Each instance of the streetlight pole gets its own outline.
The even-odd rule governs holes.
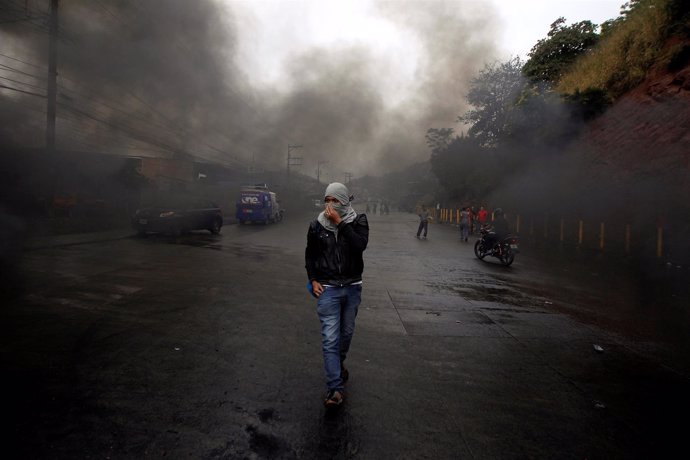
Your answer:
[[[298,166],[302,164],[302,157],[297,157],[291,156],[291,151],[295,149],[302,148],[302,145],[294,145],[288,144],[287,155],[287,189],[290,185],[290,166]]]
[[[320,182],[320,179],[321,165],[329,163],[328,161],[318,161],[317,164],[317,182],[321,183]]]

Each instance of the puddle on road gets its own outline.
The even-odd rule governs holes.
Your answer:
[[[498,287],[477,285],[437,283],[427,285],[441,291],[451,292],[471,301],[482,301],[495,303],[506,304],[522,307],[534,307],[539,305],[539,299],[518,291],[511,287]]]

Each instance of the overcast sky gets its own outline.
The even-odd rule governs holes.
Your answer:
[[[378,2],[371,0],[225,0],[234,11],[240,13],[240,43],[242,58],[254,77],[265,82],[279,81],[285,61],[302,50],[312,47],[326,47],[352,45],[365,45],[393,62],[403,75],[412,76],[415,63],[409,57],[418,58],[419,43],[396,23],[383,15],[377,5],[390,3],[403,10],[409,7],[412,2],[401,0]],[[469,15],[496,16],[494,41],[496,46],[496,56],[487,56],[487,60],[518,55],[525,59],[534,44],[546,36],[551,23],[563,15],[569,24],[583,20],[590,20],[597,24],[618,16],[623,0],[459,0],[450,2],[460,11],[467,10]],[[426,0],[418,3],[430,5],[441,4],[440,0]]]
[[[565,17],[568,24],[585,20],[590,20],[596,24],[600,24],[609,19],[618,17],[623,0],[493,0],[500,15],[503,26],[503,32],[498,42],[501,49],[508,55],[519,55],[525,58],[533,45],[540,39],[545,37],[552,22],[560,16]]]
[[[301,143],[309,143],[319,156],[329,158],[332,165],[347,159],[355,173],[380,172],[391,165],[402,166],[429,156],[423,135],[429,127],[453,127],[457,133],[467,128],[456,120],[468,108],[465,99],[471,80],[485,64],[518,55],[524,59],[538,39],[545,38],[551,24],[561,15],[569,24],[588,19],[597,24],[618,16],[623,0],[253,0],[224,0],[236,31],[237,47],[233,64],[244,72],[254,88],[261,92],[275,94],[276,100],[285,97],[291,110],[282,119],[283,130]],[[347,110],[340,119],[323,122],[341,110]],[[354,101],[348,109],[343,109],[342,101]],[[326,100],[324,94],[338,94],[337,98]],[[325,137],[319,141],[312,139],[317,132]],[[350,86],[340,84],[337,78],[343,78]],[[338,140],[332,139],[337,132],[343,136]]]
[[[562,15],[569,24],[586,19],[598,23],[617,17],[623,0],[168,0],[108,2],[73,0],[61,2],[61,27],[73,40],[59,43],[61,90],[78,91],[69,81],[87,82],[95,97],[73,96],[70,103],[80,110],[122,123],[121,113],[148,113],[151,106],[168,116],[161,123],[166,126],[171,118],[194,134],[174,137],[149,129],[157,138],[143,140],[158,148],[160,139],[172,139],[202,158],[224,160],[229,151],[235,161],[255,159],[269,169],[283,168],[287,143],[303,144],[304,173],[315,174],[318,161],[327,161],[330,171],[349,171],[357,175],[380,174],[428,159],[430,153],[424,137],[428,129],[450,127],[459,133],[469,128],[457,119],[469,109],[466,97],[473,79],[486,64],[518,55],[525,59],[531,47],[548,33],[550,24]],[[58,128],[64,148],[73,148],[71,139],[100,149],[129,150],[112,127],[83,116],[74,121],[62,110]],[[45,123],[34,100],[25,94],[7,91],[6,103],[16,102],[0,124],[0,133],[23,146],[42,141],[31,133]],[[28,62],[42,62],[45,56],[44,36],[22,21],[4,23],[10,34],[0,33],[0,52]],[[32,1],[27,4],[39,12],[47,8],[47,2]],[[105,111],[103,104],[124,106],[120,112]],[[17,97],[22,97],[23,116],[17,116]],[[5,65],[19,66],[21,62],[4,58]],[[16,80],[18,76],[2,72],[2,76]]]

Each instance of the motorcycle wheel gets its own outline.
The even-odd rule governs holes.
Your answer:
[[[487,255],[483,247],[482,242],[483,241],[479,240],[475,243],[474,248],[474,250],[475,254],[478,259],[483,260],[486,256]]]
[[[507,251],[500,259],[501,263],[505,266],[509,266],[513,263],[514,259],[514,253],[511,251]]]

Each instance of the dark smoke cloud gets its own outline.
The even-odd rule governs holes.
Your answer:
[[[470,80],[493,52],[492,12],[474,2],[377,2],[377,11],[419,42],[421,52],[412,91],[390,103],[390,72],[371,50],[358,45],[296,51],[285,66],[283,80],[274,88],[257,87],[236,59],[240,45],[236,22],[247,19],[245,10],[213,1],[164,0],[105,2],[71,0],[60,4],[59,82],[61,89],[58,129],[59,147],[137,154],[163,155],[160,150],[186,151],[203,158],[227,162],[239,159],[247,164],[253,157],[268,169],[284,168],[287,142],[303,144],[304,173],[313,174],[317,160],[325,161],[334,181],[344,170],[359,175],[384,173],[429,157],[423,138],[428,127],[453,126],[457,116],[466,110],[465,96]],[[2,141],[21,146],[39,146],[43,131],[42,99],[3,92],[0,96],[3,118]],[[29,12],[44,19],[2,25],[2,52],[41,64],[47,62],[46,2],[29,2]],[[75,112],[74,108],[117,126],[127,125],[129,136]],[[2,0],[2,4],[15,9],[23,1]],[[30,69],[15,62],[0,60],[24,70]],[[32,69],[44,76],[46,70]],[[28,79],[40,86],[45,82]]]

